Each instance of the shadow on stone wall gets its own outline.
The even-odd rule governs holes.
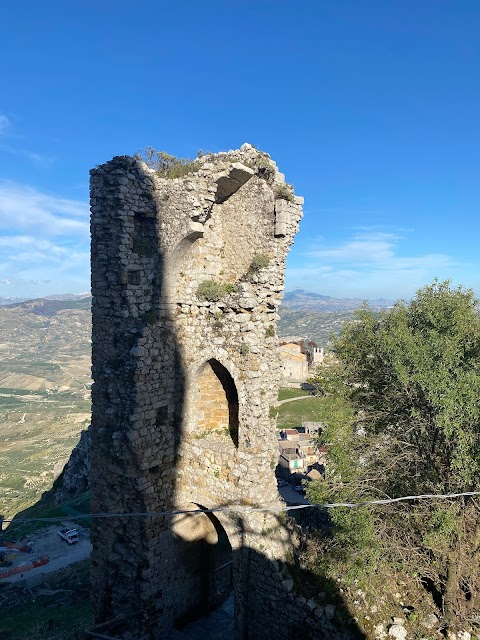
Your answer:
[[[251,187],[247,186],[254,170],[232,162],[214,179],[206,168],[205,188],[198,183],[193,200],[178,181],[157,184],[145,167],[134,158],[118,157],[92,171],[91,187],[92,269],[92,468],[92,512],[118,515],[92,521],[92,604],[100,633],[131,640],[157,640],[172,629],[218,605],[222,590],[216,570],[231,552],[236,640],[276,639],[345,640],[362,637],[334,583],[297,569],[293,550],[298,541],[298,530],[291,520],[272,512],[264,514],[246,512],[168,516],[131,515],[170,512],[187,500],[213,507],[237,504],[277,504],[269,441],[274,442],[267,406],[277,400],[268,370],[259,366],[271,361],[273,344],[270,329],[279,300],[286,254],[297,228],[299,216],[295,203],[275,199],[270,185],[256,176]],[[234,294],[228,306],[216,309],[188,294],[189,281],[211,276],[202,270],[215,264],[220,278],[221,254],[212,259],[218,238],[202,247],[200,274],[176,274],[172,264],[178,245],[186,255],[202,235],[212,233],[212,184],[217,185],[217,205],[223,207],[232,255],[240,254],[248,270],[250,245],[265,237],[265,246],[254,249],[278,255],[270,279],[259,285],[258,275],[242,274],[243,293]],[[198,465],[210,452],[203,433],[186,434],[187,396],[191,399],[197,383],[193,371],[201,359],[227,366],[236,390],[225,394],[231,425],[216,435],[216,456],[227,461],[218,471],[213,465],[206,475]],[[244,184],[250,190],[245,211],[230,230],[236,208],[228,201]],[[246,313],[258,323],[253,355],[244,346]],[[233,321],[227,344],[215,314]],[[242,443],[236,419],[239,403],[245,408]],[[276,551],[291,549],[291,563],[274,560]],[[174,280],[182,275],[187,297],[172,298],[179,290]],[[243,222],[255,214],[255,235]],[[252,467],[240,473],[233,463],[240,465],[248,458]],[[229,381],[215,372],[223,388],[229,390]],[[235,245],[243,236],[245,249],[237,252]],[[264,293],[261,306],[255,296],[259,288]],[[232,184],[232,190],[225,193],[225,183]],[[265,309],[255,316],[257,305]],[[123,616],[121,623],[108,622]],[[248,475],[248,487],[241,481]]]
[[[181,630],[187,627],[188,637],[194,640],[207,640],[216,636],[204,635],[208,625],[208,615],[220,607],[233,590],[235,603],[234,607],[235,613],[227,627],[231,635],[221,637],[240,640],[361,640],[367,637],[357,623],[336,584],[322,575],[300,568],[293,550],[298,544],[298,526],[284,517],[278,515],[278,531],[284,531],[286,526],[291,536],[292,553],[290,559],[284,563],[272,560],[257,550],[247,546],[232,551],[225,531],[214,514],[199,514],[182,516],[186,521],[194,518],[210,520],[219,537],[213,542],[210,530],[203,538],[191,540],[191,536],[177,541],[182,551],[184,565],[203,589],[202,598],[194,608],[175,622],[175,629]],[[261,546],[263,538],[275,539],[276,531],[265,532],[259,536],[245,527],[245,519],[239,515],[234,519],[245,537],[253,535],[257,537],[256,543]],[[130,620],[109,626],[108,636],[114,638],[127,637],[132,627]],[[175,638],[168,633],[154,637],[159,640]],[[197,530],[204,529],[203,525],[198,525]]]

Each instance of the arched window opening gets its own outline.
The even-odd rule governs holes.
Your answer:
[[[195,410],[197,427],[199,431],[205,431],[217,436],[228,435],[238,448],[238,427],[239,421],[238,414],[239,408],[237,391],[234,380],[226,368],[215,359],[211,359],[205,365],[199,377],[198,384],[198,393]]]

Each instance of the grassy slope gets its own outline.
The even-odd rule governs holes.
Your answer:
[[[24,591],[12,593],[0,584],[0,637],[10,640],[66,640],[79,640],[84,638],[84,630],[93,626],[93,619],[89,596],[89,578],[90,564],[89,560],[85,560],[49,575],[44,586],[54,592],[49,595],[36,595],[33,599],[29,593]],[[12,598],[17,599],[12,606]]]
[[[304,390],[296,388],[292,389],[293,388],[280,388],[279,391],[278,398],[280,401],[285,399],[294,398],[302,396],[309,396],[309,391]]]

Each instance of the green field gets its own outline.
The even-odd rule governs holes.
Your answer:
[[[301,425],[303,421],[322,422],[328,424],[333,424],[339,421],[344,421],[351,411],[351,407],[346,400],[327,395],[328,396],[312,397],[283,404],[278,407],[277,425],[277,429],[293,428]]]
[[[290,428],[301,426],[302,421],[323,421],[322,415],[325,413],[325,398],[320,398],[313,397],[291,402],[280,405],[277,409],[278,413],[277,418],[277,426],[279,429]]]
[[[302,396],[306,396],[311,395],[309,391],[297,388],[279,388],[278,399],[279,401],[283,400]]]

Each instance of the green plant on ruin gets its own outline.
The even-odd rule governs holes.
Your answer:
[[[266,329],[265,333],[265,337],[267,338],[271,338],[275,336],[275,329],[273,325],[271,325]]]
[[[245,356],[250,352],[250,348],[248,344],[244,342],[242,342],[239,348],[239,351],[240,355]]]
[[[216,311],[213,315],[214,320],[212,325],[214,329],[219,330],[223,328],[223,326],[224,314],[220,311]]]
[[[275,168],[272,162],[266,157],[260,156],[255,162],[253,167],[259,177],[265,180],[268,184],[272,184],[274,179],[275,173]]]
[[[138,151],[133,156],[145,162],[149,168],[153,169],[159,177],[171,179],[180,178],[190,173],[198,171],[202,165],[198,161],[186,158],[178,158],[163,151],[156,150],[152,147],[146,147],[143,152]]]
[[[271,405],[269,409],[269,417],[276,420],[278,416],[278,409],[277,405]]]
[[[252,259],[249,269],[249,273],[257,273],[268,266],[270,262],[270,257],[266,254],[255,254]]]
[[[275,188],[275,199],[281,199],[286,200],[293,203],[294,201],[294,194],[292,185],[286,183],[279,185]]]
[[[140,236],[135,236],[133,239],[132,251],[138,255],[142,257],[151,257],[155,256],[156,250],[156,246],[154,242],[148,238]]]
[[[236,284],[226,283],[221,283],[211,280],[201,282],[197,289],[196,294],[199,300],[214,302],[218,301],[237,290]]]

